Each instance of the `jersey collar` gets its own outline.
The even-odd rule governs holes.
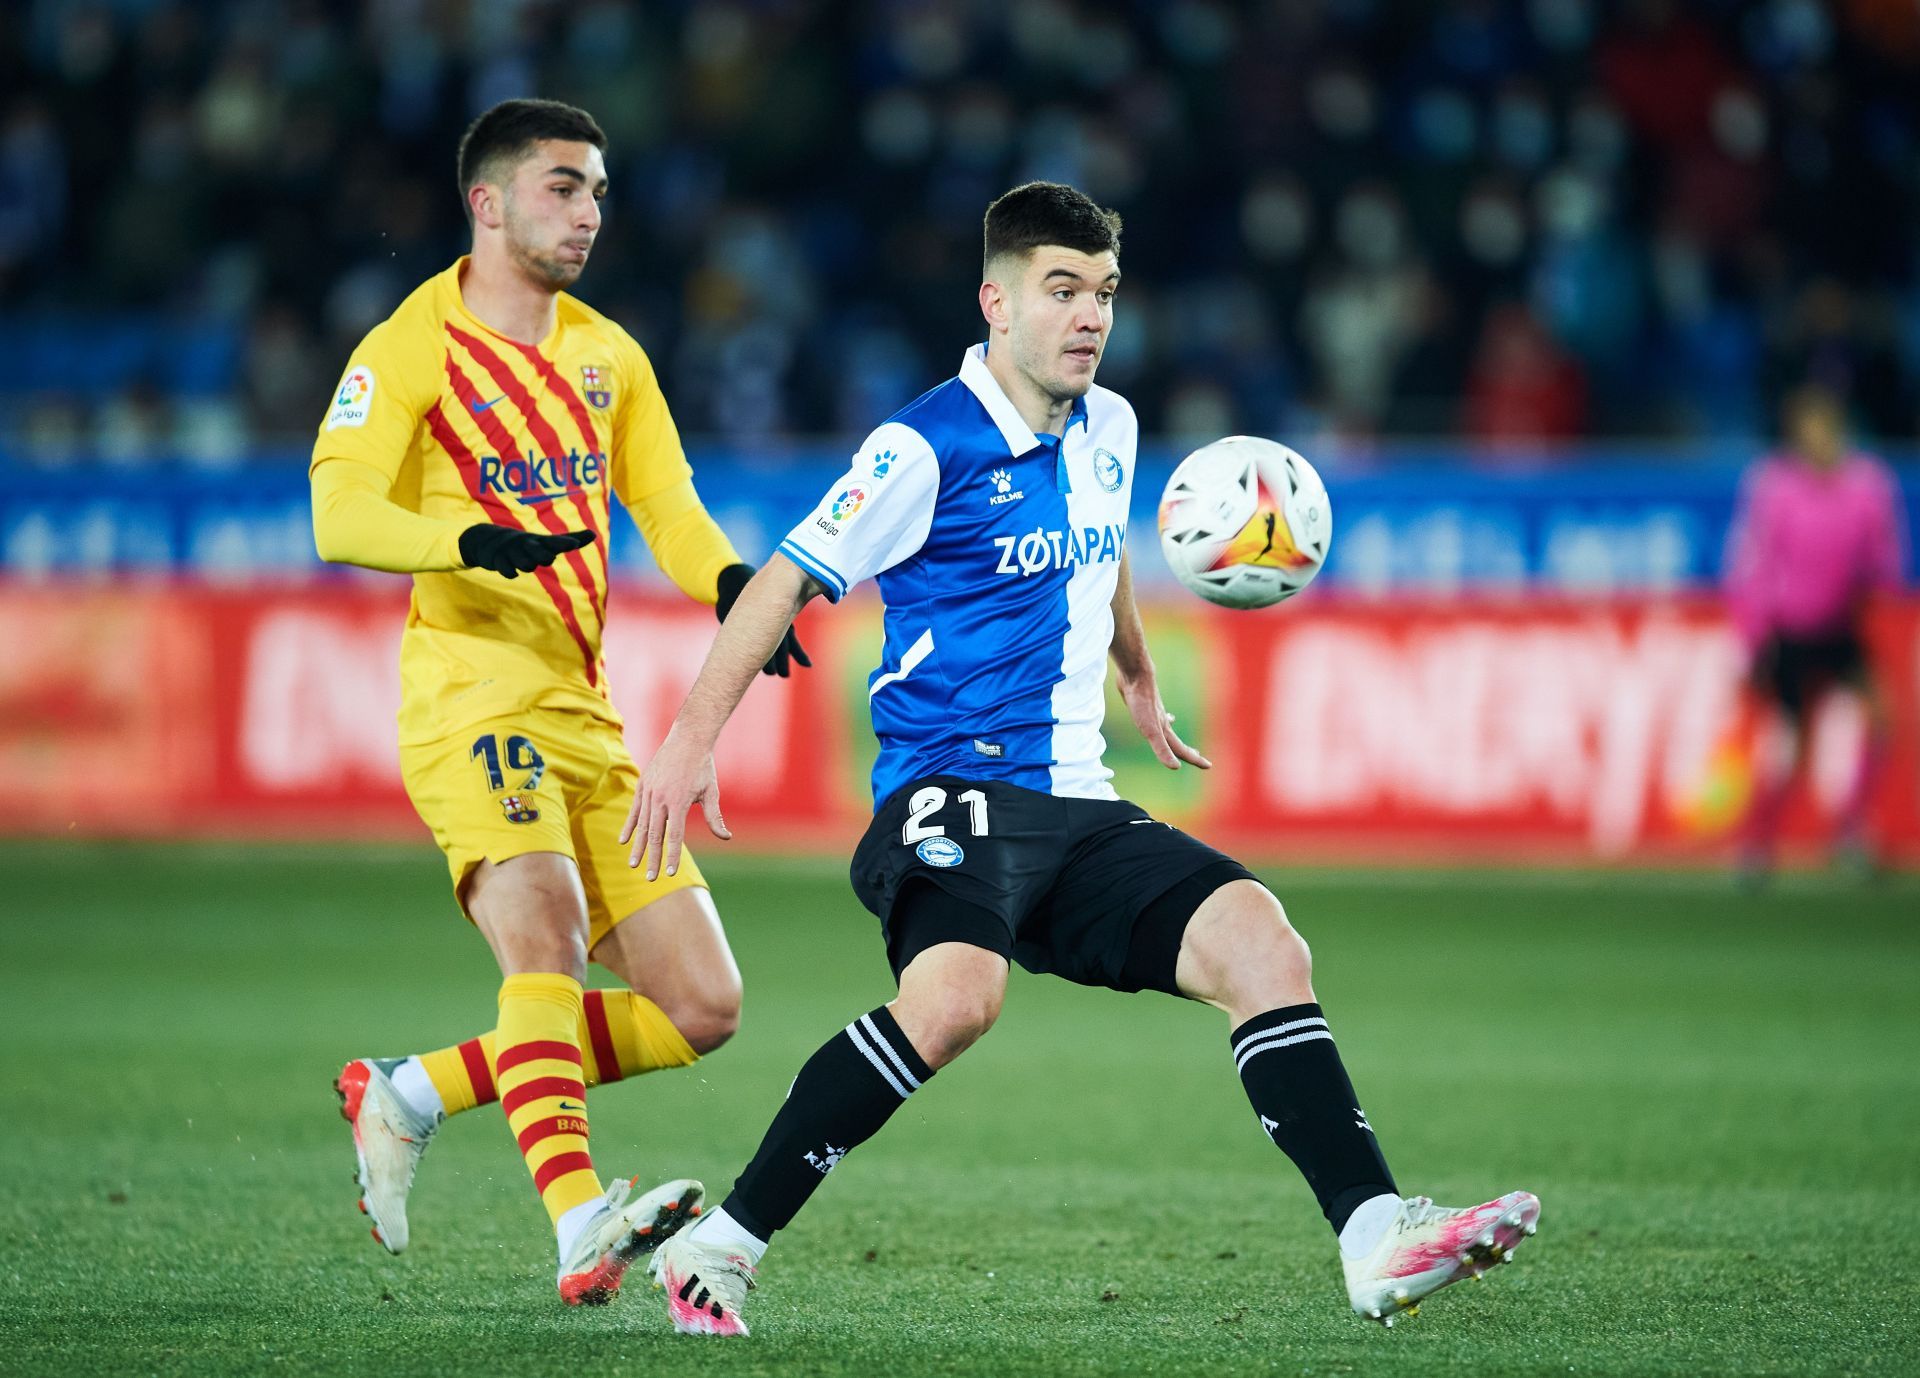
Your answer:
[[[986,365],[987,343],[981,343],[970,348],[964,356],[958,376],[979,401],[999,430],[1012,456],[1017,458],[1038,447],[1041,442],[1024,421]],[[1085,428],[1088,419],[1085,397],[1074,398],[1063,434],[1077,424]]]

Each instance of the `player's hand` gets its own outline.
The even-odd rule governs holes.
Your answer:
[[[645,858],[647,880],[657,880],[663,868],[668,877],[676,874],[684,842],[686,824],[692,805],[699,802],[710,831],[717,838],[730,841],[731,835],[721,814],[716,772],[711,751],[699,752],[683,747],[672,731],[642,774],[630,812],[618,837],[622,846],[631,842],[628,866],[637,868]]]
[[[458,544],[461,557],[467,568],[488,569],[509,579],[550,565],[562,555],[593,543],[596,537],[593,531],[574,531],[561,534],[539,534],[508,526],[481,523],[462,531]]]
[[[1133,679],[1118,678],[1118,687],[1137,728],[1149,744],[1158,760],[1169,769],[1178,770],[1182,762],[1210,770],[1210,760],[1180,739],[1173,729],[1174,716],[1164,707],[1153,676],[1150,672]]]
[[[724,622],[730,610],[756,571],[752,565],[740,563],[723,568],[718,579],[716,609],[719,620]],[[811,669],[811,661],[799,643],[794,629],[789,626],[782,640],[762,670],[763,674],[790,677],[790,662]]]

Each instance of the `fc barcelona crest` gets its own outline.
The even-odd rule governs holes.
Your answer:
[[[611,392],[606,379],[606,370],[600,366],[583,366],[582,373],[584,395],[589,404],[597,409],[605,409],[610,405]]]
[[[533,798],[527,795],[513,794],[500,800],[508,822],[519,824],[537,821],[539,814]]]

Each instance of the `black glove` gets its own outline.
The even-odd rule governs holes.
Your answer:
[[[550,565],[564,553],[585,547],[597,539],[593,531],[577,531],[551,535],[538,534],[503,525],[477,524],[462,532],[458,544],[462,560],[468,567],[488,569],[512,580],[520,574]]]
[[[755,568],[743,562],[723,568],[718,577],[716,609],[719,620],[723,622],[744,589],[755,573]],[[798,640],[793,628],[789,626],[780,643],[763,669],[764,674],[790,677],[789,661],[811,669],[811,662]]]

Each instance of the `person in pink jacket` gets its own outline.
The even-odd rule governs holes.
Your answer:
[[[1760,876],[1771,863],[1778,824],[1804,749],[1812,708],[1829,691],[1860,695],[1868,725],[1834,832],[1841,846],[1871,864],[1875,848],[1866,828],[1868,804],[1887,735],[1887,717],[1862,640],[1862,617],[1870,596],[1897,588],[1902,578],[1904,525],[1897,482],[1883,462],[1847,447],[1843,405],[1834,393],[1814,385],[1792,392],[1782,410],[1785,451],[1758,461],[1747,474],[1729,543],[1726,590],[1737,627],[1748,649],[1752,685],[1785,719],[1787,751],[1759,753],[1755,790],[1742,830],[1742,869]]]

